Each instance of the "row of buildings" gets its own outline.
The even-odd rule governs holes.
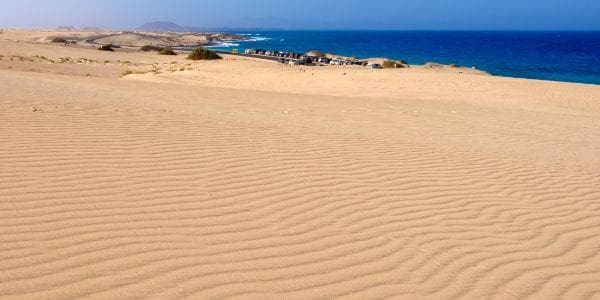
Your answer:
[[[275,51],[259,49],[247,49],[243,52],[248,55],[253,55],[270,57],[275,58],[281,63],[293,65],[336,65],[369,66],[373,68],[381,68],[381,64],[370,64],[368,61],[350,57],[329,57],[323,54],[313,51],[305,54],[286,51]]]

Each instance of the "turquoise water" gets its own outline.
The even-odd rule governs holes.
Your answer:
[[[338,54],[363,58],[374,57],[387,57],[397,59],[403,59],[412,64],[423,64],[430,61],[478,68],[496,75],[514,77],[596,84],[600,84],[600,32],[553,32],[547,31],[533,32],[517,31],[513,32],[505,31],[262,31],[238,32],[250,36],[252,40],[222,45],[216,48],[222,50],[257,48],[272,50],[303,52],[315,49]]]

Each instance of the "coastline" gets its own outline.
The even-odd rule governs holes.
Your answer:
[[[420,67],[379,70],[338,66],[313,67],[285,65],[258,59],[225,55],[221,61],[189,61],[184,55],[170,56],[119,49],[115,52],[37,42],[41,35],[35,32],[13,41],[0,34],[0,209],[0,296],[10,298],[263,298],[486,298],[494,295],[521,298],[593,298],[598,295],[600,268],[599,197],[600,193],[600,86],[502,77]]]
[[[210,33],[150,33],[159,37],[182,37],[189,49],[199,46],[207,46],[212,50],[230,52],[235,49],[242,53],[247,49],[261,49],[305,53],[315,49],[341,57],[357,57],[367,61],[377,57],[394,61],[406,61],[410,65],[421,66],[431,63],[439,63],[447,66],[458,65],[467,68],[474,68],[493,75],[516,78],[600,85],[600,71],[593,53],[600,53],[600,42],[600,31],[582,32],[571,31],[563,32],[545,31],[541,32],[497,31],[467,31],[463,32],[433,31],[369,31],[374,37],[373,41],[347,40],[351,36],[359,36],[365,31],[255,31],[260,33],[234,32],[224,32],[224,39],[210,42],[202,40],[214,34]],[[140,31],[108,31],[100,29],[84,33],[73,29],[64,31],[46,29],[38,32],[35,42],[46,43],[46,39],[53,31],[55,36],[67,36],[80,33],[105,36],[113,34],[138,34],[143,36],[148,33]],[[157,45],[181,49],[182,44],[165,43],[148,39],[140,39],[135,46],[126,46],[132,42],[115,43],[135,51],[142,45]],[[377,36],[382,34],[394,34],[395,38],[408,39],[399,46],[394,40],[382,45]],[[562,45],[551,52],[538,53],[548,43],[558,43]],[[515,48],[510,42],[515,39],[524,39],[522,48]],[[21,32],[26,36],[34,33],[26,29],[8,29],[7,34],[11,31]],[[424,44],[423,39],[430,40],[442,39],[441,43]],[[490,40],[498,35],[502,37],[495,47]],[[503,52],[522,52],[517,56],[506,56]],[[97,41],[93,43],[85,43],[84,47],[99,45]],[[235,43],[233,47],[221,47],[224,43]],[[333,44],[326,42],[336,38],[342,39]],[[459,39],[449,44],[443,39]],[[581,49],[572,49],[577,44],[581,44]],[[283,42],[279,42],[279,37],[286,37]],[[34,42],[30,37],[23,40]],[[378,46],[368,46],[372,42]],[[581,41],[576,37],[581,35]],[[523,56],[523,51],[529,54]],[[490,47],[483,47],[486,43]],[[560,56],[560,60],[555,59]]]
[[[597,65],[598,57],[596,53],[600,53],[600,31],[410,31],[256,31],[271,40],[255,43],[242,42],[238,48],[255,48],[289,50],[297,52],[305,52],[315,49],[347,56],[356,56],[361,58],[376,57],[386,57],[397,60],[402,59],[413,65],[422,65],[428,62],[436,62],[444,64],[455,64],[479,69],[495,75],[520,78],[596,84],[600,84],[600,69]]]

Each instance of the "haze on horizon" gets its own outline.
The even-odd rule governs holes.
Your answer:
[[[22,27],[91,26],[109,28],[135,28],[144,23],[155,21],[170,21],[186,26],[205,28],[267,28],[290,29],[342,29],[453,30],[600,30],[600,0],[486,0],[375,0],[369,1],[347,0],[303,0],[301,5],[291,5],[286,1],[260,0],[186,0],[164,1],[130,0],[24,0],[16,1],[0,0],[2,7],[0,11],[0,27]]]

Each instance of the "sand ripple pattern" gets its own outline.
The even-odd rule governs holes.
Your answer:
[[[421,106],[419,113],[399,107],[364,110],[349,102],[344,109],[313,107],[313,111],[295,109],[290,105],[306,96],[285,96],[289,110],[254,111],[255,103],[224,105],[221,98],[244,99],[244,93],[221,91],[216,94],[198,92],[204,106],[198,111],[154,107],[132,108],[116,100],[111,105],[91,106],[72,104],[42,107],[43,112],[32,112],[27,104],[1,97],[0,140],[0,298],[58,299],[73,298],[179,298],[202,299],[249,298],[348,298],[517,299],[591,299],[600,297],[600,176],[597,168],[531,158],[499,149],[487,152],[467,143],[502,141],[504,148],[516,143],[555,143],[490,129],[504,122],[499,116],[477,130],[460,116],[416,119],[428,110]],[[441,139],[453,135],[458,139]]]

